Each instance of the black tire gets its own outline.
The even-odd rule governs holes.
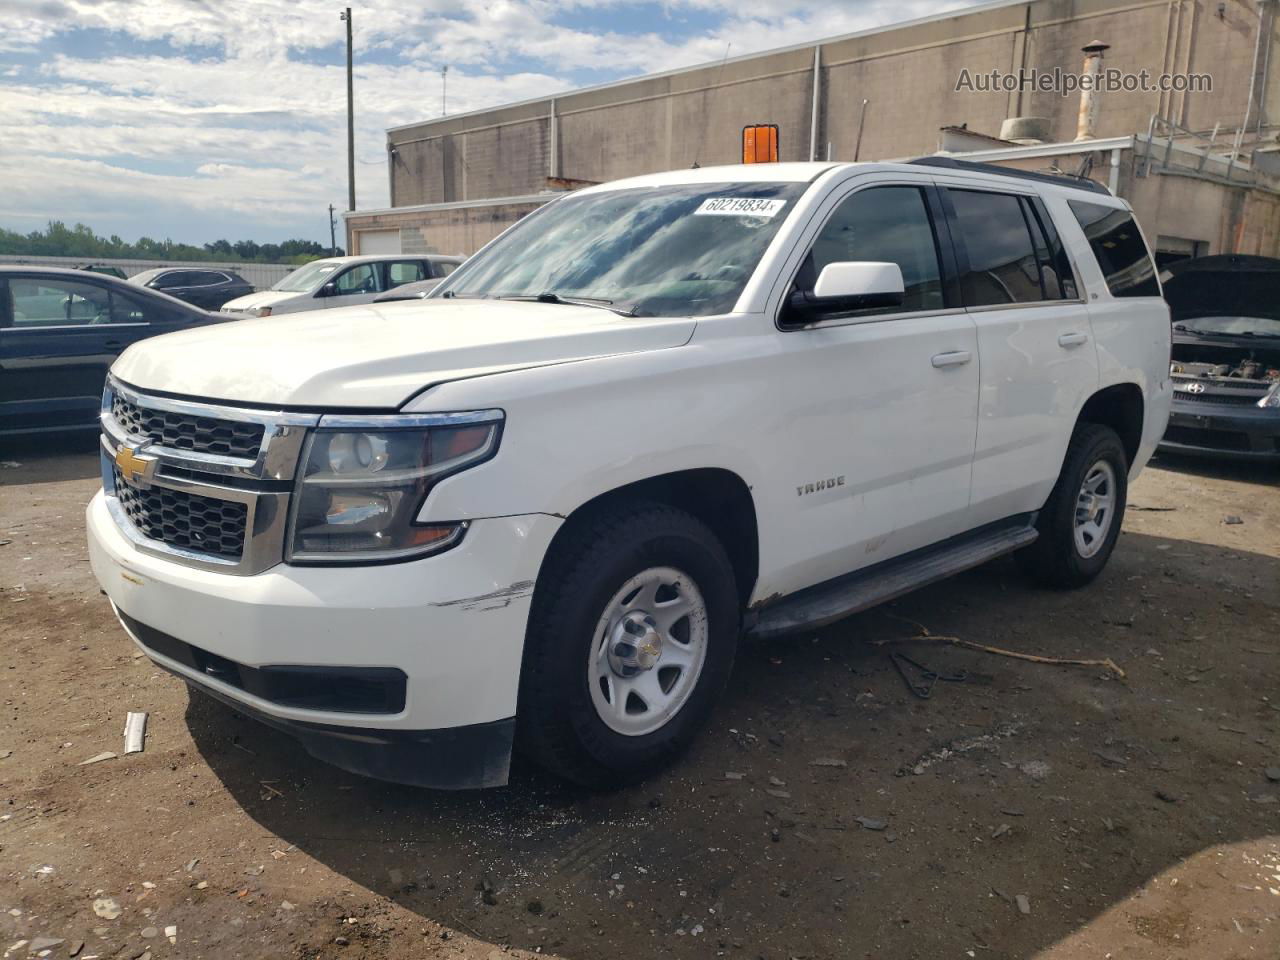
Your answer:
[[[1128,459],[1118,435],[1110,427],[1089,423],[1080,423],[1070,441],[1060,476],[1037,520],[1038,540],[1021,554],[1033,578],[1045,585],[1058,588],[1077,588],[1090,582],[1104,569],[1119,536],[1127,500]],[[1087,474],[1101,461],[1111,465],[1115,486],[1113,512],[1100,546],[1091,556],[1083,555],[1076,542],[1075,531],[1077,501]]]
[[[570,521],[545,562],[535,590],[523,657],[516,739],[522,752],[540,765],[563,778],[594,789],[615,788],[639,781],[670,764],[694,740],[723,690],[731,672],[740,624],[740,606],[733,568],[720,542],[705,524],[684,511],[655,502],[623,503]],[[641,735],[624,735],[606,725],[593,704],[587,667],[599,621],[610,601],[629,579],[648,569],[664,565],[686,573],[701,594],[707,611],[706,653],[689,698],[660,729]]]

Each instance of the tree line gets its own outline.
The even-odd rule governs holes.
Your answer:
[[[115,235],[101,238],[86,224],[78,223],[69,227],[61,221],[50,221],[46,229],[23,234],[0,228],[0,254],[9,255],[78,257],[90,260],[114,258],[177,261],[265,262],[299,264],[331,254],[330,248],[310,240],[292,239],[277,243],[260,244],[252,240],[230,241],[222,239],[200,246],[144,237],[132,244]],[[337,256],[345,252],[338,247]]]

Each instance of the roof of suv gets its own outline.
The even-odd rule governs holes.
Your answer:
[[[823,174],[836,169],[864,168],[869,172],[923,173],[931,167],[940,172],[950,172],[983,177],[995,182],[1002,180],[1029,181],[1090,193],[1108,198],[1112,196],[1106,187],[1093,181],[1066,175],[1043,174],[989,164],[971,162],[944,156],[918,158],[908,162],[873,162],[851,163],[821,162],[783,162],[699,167],[638,176],[584,188],[574,193],[602,192],[622,188],[651,187],[702,183],[811,182]]]
[[[373,262],[397,260],[403,260],[407,258],[461,263],[464,258],[459,255],[399,253],[399,254],[355,255],[332,257],[322,257],[304,264],[304,266],[319,262],[334,263],[341,265],[350,263],[365,262]]]

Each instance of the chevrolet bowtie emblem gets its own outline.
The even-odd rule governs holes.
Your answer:
[[[124,478],[131,484],[146,486],[153,479],[157,464],[156,458],[137,454],[133,448],[122,445],[117,451],[114,461]]]

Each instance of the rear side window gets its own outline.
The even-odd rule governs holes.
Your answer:
[[[175,305],[169,303],[158,297],[138,295],[113,287],[111,291],[111,318],[114,323],[173,323],[188,319],[188,315]]]
[[[1036,302],[1050,299],[1042,288],[1040,265],[1022,200],[1017,195],[950,189],[949,194],[955,209],[959,231],[968,257],[968,270],[961,276],[961,287],[966,307]]]
[[[407,283],[420,281],[428,278],[426,268],[423,261],[395,261],[387,264],[387,289]]]
[[[436,277],[442,278],[447,276],[453,272],[456,268],[457,264],[450,262],[437,261],[433,263],[433,272]]]
[[[1046,299],[1078,299],[1078,291],[1069,258],[1047,210],[1040,201],[1023,198],[1024,211],[1030,224],[1040,265],[1042,285]]]
[[[1118,297],[1159,297],[1160,291],[1153,262],[1132,215],[1125,209],[1072,200],[1069,205],[1084,232],[1112,295]]]
[[[191,284],[191,273],[187,271],[169,271],[154,278],[149,285],[157,289],[184,287]]]

